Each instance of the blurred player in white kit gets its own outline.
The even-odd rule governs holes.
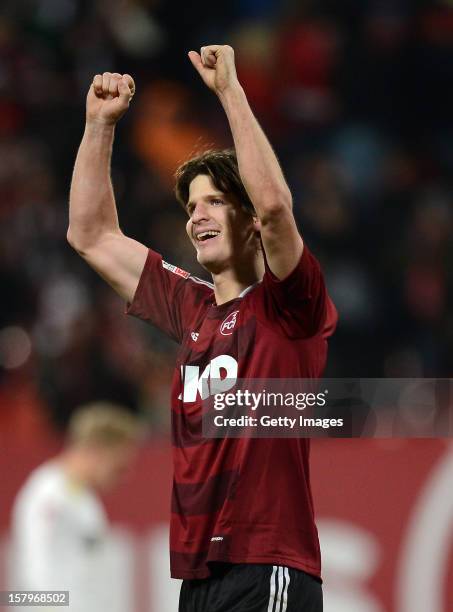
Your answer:
[[[111,488],[121,479],[134,457],[140,433],[137,419],[125,410],[112,404],[100,402],[83,406],[74,413],[69,425],[67,444],[61,454],[38,467],[30,475],[16,497],[12,515],[14,588],[20,590],[69,590],[70,612],[97,612],[110,609],[111,577],[105,575],[105,544],[109,529],[106,513],[97,493]]]

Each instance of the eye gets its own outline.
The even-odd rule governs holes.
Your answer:
[[[223,204],[223,200],[219,198],[214,198],[211,200],[211,204],[214,206],[219,206]]]

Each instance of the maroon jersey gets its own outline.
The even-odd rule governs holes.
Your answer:
[[[258,563],[289,566],[320,577],[320,552],[309,480],[309,439],[274,439],[240,438],[204,439],[201,432],[202,386],[210,377],[219,379],[221,370],[232,378],[316,378],[321,376],[326,362],[327,338],[334,330],[337,317],[335,309],[327,294],[319,264],[305,245],[300,262],[286,279],[279,281],[267,267],[263,280],[247,290],[239,297],[219,306],[215,304],[213,286],[163,261],[158,254],[150,250],[133,302],[127,312],[155,325],[180,344],[172,387],[172,433],[174,469],[170,539],[171,575],[176,578],[188,579],[209,577],[209,562]]]

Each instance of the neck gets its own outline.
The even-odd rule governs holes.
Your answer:
[[[75,484],[82,487],[92,487],[93,485],[91,476],[92,468],[88,459],[84,454],[79,452],[75,449],[67,449],[60,457],[59,461],[68,479]]]
[[[265,269],[263,257],[255,259],[252,265],[248,265],[246,268],[238,269],[231,268],[221,272],[212,274],[216,304],[220,305],[238,297],[245,289],[259,281],[263,278]]]

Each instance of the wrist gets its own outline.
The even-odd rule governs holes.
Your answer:
[[[111,123],[104,120],[98,119],[87,119],[85,126],[85,131],[88,135],[99,136],[105,135],[109,136],[113,135],[115,128],[116,123]]]
[[[224,107],[225,107],[232,103],[237,103],[241,98],[246,99],[244,91],[239,81],[235,81],[226,87],[222,90],[217,92],[220,101]]]

